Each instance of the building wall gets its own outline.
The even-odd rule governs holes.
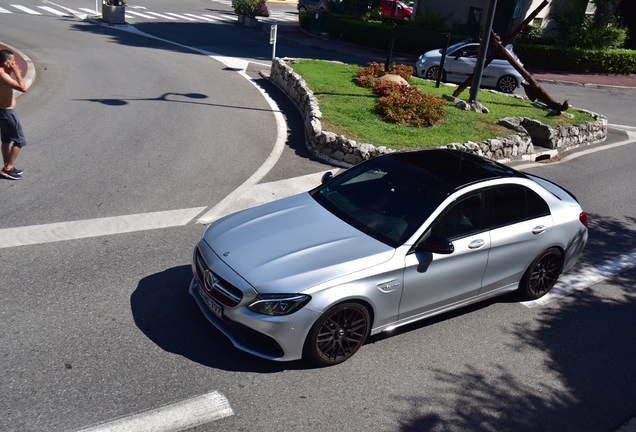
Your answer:
[[[456,24],[463,25],[469,24],[473,19],[478,27],[483,27],[490,2],[490,0],[417,0],[416,8],[419,15],[432,14],[437,17],[444,17],[448,26]],[[548,17],[555,7],[563,7],[567,4],[582,6],[587,6],[586,14],[594,14],[593,0],[552,0],[538,15],[533,24],[541,26],[544,30],[544,34],[553,35],[554,21]],[[507,0],[515,2],[510,10],[514,9],[509,18],[510,25],[506,26],[499,23],[501,27],[509,27],[499,30],[503,33],[510,28],[514,28],[524,20],[534,10],[541,4],[543,0]],[[498,0],[497,11],[509,5],[504,5],[504,0]],[[517,12],[518,17],[514,16],[514,12]]]

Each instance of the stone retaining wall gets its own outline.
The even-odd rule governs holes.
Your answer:
[[[495,160],[534,159],[536,146],[552,149],[562,149],[583,144],[590,144],[604,140],[607,133],[607,120],[601,115],[587,111],[579,110],[594,117],[596,121],[570,126],[560,126],[555,129],[536,121],[525,118],[508,118],[500,120],[500,124],[514,130],[515,134],[506,137],[486,140],[482,142],[451,143],[440,147],[459,149]],[[270,80],[280,87],[295,103],[301,112],[305,121],[305,132],[307,148],[317,157],[339,166],[349,167],[362,161],[378,155],[395,151],[384,146],[376,147],[367,143],[361,143],[322,129],[321,120],[322,115],[317,100],[302,78],[287,65],[286,61],[295,60],[274,58],[270,72]]]

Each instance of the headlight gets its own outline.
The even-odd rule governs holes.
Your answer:
[[[292,313],[301,308],[308,303],[311,298],[310,296],[301,294],[259,294],[254,301],[247,306],[248,309],[254,312],[266,315],[274,316],[287,315]]]

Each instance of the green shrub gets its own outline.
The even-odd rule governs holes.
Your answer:
[[[385,121],[399,125],[418,127],[431,127],[443,119],[445,111],[445,103],[442,99],[426,94],[417,88],[389,81],[382,81],[378,78],[388,73],[398,75],[409,82],[414,71],[412,67],[405,65],[391,64],[388,72],[385,72],[385,64],[373,62],[366,67],[358,69],[353,81],[362,87],[371,88],[379,97],[375,109]]]
[[[445,109],[445,101],[432,95],[427,95],[416,87],[401,85],[397,83],[389,82],[382,82],[374,87],[374,92],[380,95],[376,107],[377,111],[386,121],[400,125],[419,127],[430,127],[441,121],[444,117]]]
[[[574,72],[605,73],[628,74],[636,72],[636,51],[623,49],[597,50],[566,48],[547,46],[518,44],[513,48],[527,69],[537,69]]]

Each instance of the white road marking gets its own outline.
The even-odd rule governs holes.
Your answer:
[[[538,300],[522,302],[523,305],[529,308],[534,308],[545,305],[553,301],[557,300],[574,292],[586,288],[634,267],[636,267],[636,249],[621,255],[614,259],[606,261],[597,266],[584,268],[575,273],[566,275],[561,279],[557,283],[548,294]]]
[[[77,8],[92,15],[98,15],[99,13],[100,12],[96,12],[94,9],[84,8]]]
[[[215,220],[226,215],[273,201],[304,192],[306,192],[319,185],[322,177],[326,171],[316,173],[298,177],[266,183],[256,184],[242,191],[233,199],[223,200],[198,220],[199,223],[210,223]],[[335,174],[337,170],[331,170]]]
[[[228,22],[234,22],[234,19],[231,19],[226,17],[220,16],[214,16],[207,14],[203,14],[202,16],[218,20],[220,20]]]
[[[83,19],[87,16],[86,15],[72,9],[57,4],[49,0],[42,0],[43,3],[50,4],[56,7],[63,9],[80,18]],[[94,13],[94,12],[95,11],[91,12]]]
[[[62,12],[53,8],[46,6],[39,6],[37,7],[48,12],[54,14],[58,16],[63,16],[70,17],[73,15],[70,15],[67,13]]]
[[[158,17],[170,20],[177,20],[177,18],[172,17],[165,15],[154,12],[149,12],[148,10],[147,14],[152,14],[150,15],[158,16]]]
[[[189,21],[197,21],[196,19],[188,17],[181,15],[175,13],[165,12],[166,15],[168,15],[181,19]]]
[[[192,14],[188,13],[184,13],[183,15],[191,17],[198,20],[201,20],[214,22],[216,20],[210,19],[205,17]]]
[[[235,415],[226,397],[218,392],[212,392],[207,394],[156,409],[92,427],[82,429],[76,432],[165,432],[185,430],[230,416]]]
[[[153,16],[149,15],[145,13],[136,12],[132,11],[128,10],[130,11],[127,11],[127,14],[132,15],[134,15],[149,19],[154,20],[158,19],[157,18]]]
[[[1,13],[9,14],[14,13],[10,11],[1,7],[0,8],[0,13]]]
[[[30,9],[26,7],[25,6],[12,4],[11,6],[17,9],[32,15],[42,15],[42,14],[34,10]]]
[[[185,225],[203,211],[206,207],[194,208],[110,217],[21,227],[0,229],[0,248],[5,248],[94,237]]]

